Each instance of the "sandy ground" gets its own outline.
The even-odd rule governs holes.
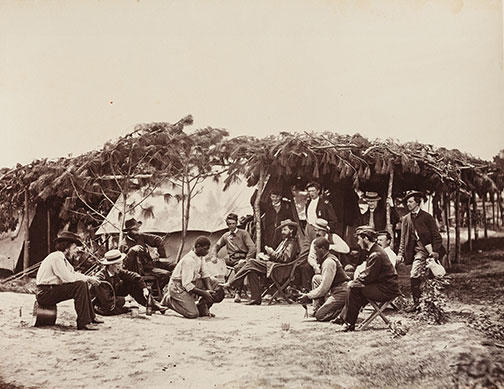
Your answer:
[[[99,331],[89,332],[75,331],[75,314],[71,302],[59,303],[57,327],[37,328],[29,326],[34,295],[3,292],[0,296],[0,344],[3,356],[0,363],[0,373],[4,382],[25,387],[48,388],[91,387],[111,388],[157,387],[190,388],[288,388],[453,387],[454,366],[462,353],[483,354],[488,352],[481,343],[481,335],[458,321],[439,326],[422,324],[397,312],[389,312],[389,316],[410,328],[405,336],[394,339],[381,321],[376,320],[367,331],[343,333],[337,325],[316,322],[304,318],[304,310],[298,305],[244,306],[227,299],[212,308],[217,317],[187,320],[170,311],[165,315],[130,317],[126,315],[106,318]]]

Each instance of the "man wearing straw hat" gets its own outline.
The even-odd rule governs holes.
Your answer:
[[[99,285],[100,281],[95,277],[88,276],[75,271],[69,261],[74,260],[78,254],[79,248],[83,243],[79,235],[69,231],[63,231],[56,237],[55,244],[56,251],[52,252],[42,261],[37,273],[36,279],[37,289],[36,299],[40,306],[51,306],[66,300],[73,299],[77,316],[77,330],[97,330],[92,324],[104,323],[97,319],[92,304],[88,284],[95,286]]]
[[[142,306],[146,306],[149,291],[142,277],[137,273],[122,269],[122,263],[126,255],[118,250],[114,249],[106,252],[100,262],[104,267],[96,276],[100,281],[100,285],[92,288],[96,296],[94,303],[97,312],[103,315],[116,315],[128,312],[129,308],[124,307],[125,303],[125,296],[130,295]],[[153,309],[164,313],[167,309],[161,305],[153,299]]]

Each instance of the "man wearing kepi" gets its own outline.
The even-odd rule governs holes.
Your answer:
[[[319,237],[314,240],[313,245],[317,262],[321,264],[322,272],[313,276],[312,282],[313,290],[306,294],[302,294],[298,301],[301,303],[306,303],[313,299],[314,317],[319,321],[328,321],[333,319],[338,316],[344,307],[348,290],[347,283],[349,279],[338,259],[333,254],[329,252],[330,247],[330,243],[326,237]]]
[[[168,283],[168,289],[163,298],[161,304],[172,309],[187,318],[193,319],[202,316],[213,316],[209,310],[213,303],[217,303],[222,301],[224,297],[224,293],[223,289],[217,286],[217,281],[211,278],[207,266],[205,259],[209,252],[210,248],[210,240],[204,236],[199,236],[195,241],[193,250],[189,251],[177,264]]]
[[[413,305],[406,310],[411,312],[418,309],[421,292],[421,287],[422,277],[425,271],[426,261],[430,257],[438,261],[444,256],[445,252],[437,225],[433,217],[428,213],[420,209],[421,201],[424,196],[421,192],[415,191],[408,191],[404,199],[406,203],[409,213],[403,217],[401,227],[401,239],[397,259],[397,264],[403,261],[407,264],[412,264],[410,275],[410,279],[413,301]]]
[[[99,285],[99,280],[95,277],[90,277],[75,271],[69,261],[74,260],[78,254],[79,246],[83,245],[79,235],[68,231],[62,231],[57,237],[55,243],[56,250],[47,256],[42,262],[36,275],[37,293],[36,298],[39,305],[44,306],[50,306],[66,300],[73,299],[76,312],[77,312],[77,330],[93,330],[98,329],[91,324],[104,323],[97,319],[92,304],[88,284],[95,286]]]
[[[366,263],[366,267],[356,280],[348,282],[349,291],[346,304],[344,331],[353,331],[360,309],[367,304],[368,299],[375,301],[388,301],[399,295],[398,275],[384,250],[376,243],[377,235],[374,229],[369,226],[361,226],[357,228],[355,233],[359,247],[367,253]]]
[[[137,273],[122,269],[122,262],[126,255],[118,250],[114,249],[105,253],[104,258],[99,262],[105,267],[97,275],[101,285],[93,287],[93,291],[96,296],[94,304],[98,313],[104,315],[116,315],[128,312],[129,308],[125,307],[125,296],[130,295],[142,306],[146,306],[148,297],[150,292],[141,276]],[[161,306],[158,302],[152,299],[153,307],[154,311],[158,310],[162,313],[166,312],[166,308]]]

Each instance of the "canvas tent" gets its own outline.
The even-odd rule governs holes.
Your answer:
[[[226,215],[232,212],[240,216],[251,215],[253,212],[250,201],[254,188],[247,187],[246,183],[233,183],[227,190],[223,190],[224,184],[211,179],[207,179],[197,186],[198,193],[192,200],[190,210],[190,216],[184,253],[189,250],[195,237],[202,234],[207,235],[213,243],[220,237],[226,228],[225,219]],[[141,232],[158,234],[165,237],[165,245],[168,257],[175,256],[179,245],[182,227],[181,212],[181,203],[175,197],[180,194],[180,189],[167,182],[155,190],[150,196],[145,199],[141,190],[131,194],[127,200],[127,205],[139,204],[131,212],[127,214],[126,219],[133,218],[142,221]],[[117,226],[120,222],[121,211],[124,207],[120,198],[107,216],[107,221],[103,222],[95,234],[100,235],[106,234],[115,235],[119,233]]]

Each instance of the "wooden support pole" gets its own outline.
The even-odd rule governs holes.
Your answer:
[[[454,259],[455,263],[460,263],[460,257],[461,259],[460,250],[460,196],[460,192],[457,188],[456,194],[455,205],[455,257]]]
[[[447,251],[446,255],[445,266],[448,268],[452,267],[451,266],[451,260],[450,256],[451,252],[450,243],[450,231],[449,216],[450,200],[449,195],[448,193],[444,193],[444,211],[446,227],[447,241],[446,251]]]
[[[393,167],[390,171],[389,176],[388,187],[386,205],[386,230],[390,233],[391,239],[391,247],[394,247],[394,234],[393,227],[391,223],[391,211],[390,200],[392,200],[392,193],[394,177],[394,170]]]
[[[24,231],[25,235],[24,237],[23,266],[23,270],[28,269],[29,265],[29,251],[30,245],[29,234],[30,220],[29,222],[30,217],[29,212],[29,203],[28,198],[29,194],[27,188],[25,188],[24,195]]]
[[[483,215],[484,236],[485,239],[489,238],[488,237],[487,217],[486,210],[486,192],[482,197]]]
[[[49,207],[46,208],[47,228],[47,254],[50,254],[51,252],[51,216]],[[46,205],[47,207],[47,202]]]
[[[473,246],[471,236],[472,223],[471,210],[471,197],[468,197],[467,202],[467,225],[468,239],[469,251],[471,252],[473,248]]]
[[[265,169],[261,166],[260,172],[257,189],[257,194],[254,203],[254,212],[256,228],[256,248],[258,254],[262,248],[261,217],[260,206],[260,201],[267,182],[267,178]]]
[[[495,202],[494,193],[491,193],[490,196],[491,196],[492,210],[492,225],[494,232],[497,228],[496,227],[496,217],[495,206]]]
[[[476,194],[473,190],[472,195],[472,204],[474,219],[473,223],[474,225],[474,240],[477,241],[478,239],[478,222],[477,205]]]

